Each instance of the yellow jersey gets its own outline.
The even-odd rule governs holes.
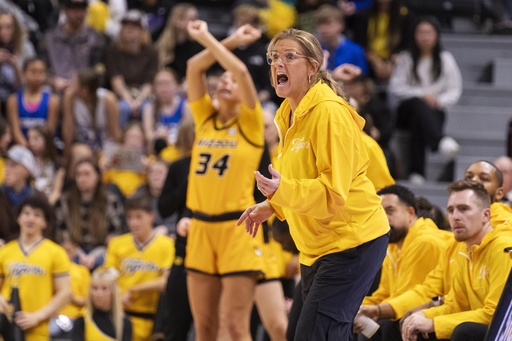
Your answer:
[[[253,110],[242,104],[240,106],[240,114],[235,118],[223,124],[218,121],[210,96],[206,94],[203,98],[189,103],[194,120],[196,137],[192,151],[187,196],[187,207],[193,211],[197,211],[210,215],[218,215],[226,213],[243,211],[249,206],[255,203],[253,193],[255,179],[254,173],[258,168],[264,146],[264,121],[261,107],[259,102]]]
[[[22,310],[26,312],[33,312],[37,311],[49,303],[53,296],[54,290],[53,282],[54,278],[61,276],[69,276],[70,266],[70,262],[65,250],[60,246],[50,240],[43,238],[40,242],[35,245],[28,251],[24,251],[17,240],[11,241],[0,249],[0,276],[3,280],[1,291],[2,296],[9,300],[11,293],[11,287],[17,284],[19,288],[19,293]],[[48,319],[25,332],[26,341],[43,340],[49,340]]]
[[[78,298],[85,299],[87,298],[89,289],[91,275],[88,268],[82,265],[71,262],[70,270],[71,288],[73,296]],[[68,316],[73,319],[75,319],[82,315],[83,308],[76,305],[70,302],[70,303],[62,308],[59,312],[59,314]]]
[[[119,271],[118,284],[122,294],[135,285],[147,282],[156,279],[162,275],[165,271],[170,269],[174,258],[175,249],[173,240],[168,237],[159,235],[153,237],[143,245],[138,244],[131,233],[129,233],[113,238],[109,243],[107,250],[104,267],[113,267]],[[160,292],[154,291],[137,292],[132,294],[130,306],[125,310],[140,313],[147,313],[152,314],[156,312]]]

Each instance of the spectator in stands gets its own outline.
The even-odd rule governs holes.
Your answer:
[[[188,22],[193,21],[198,19],[198,10],[194,5],[187,3],[179,3],[174,6],[170,14],[165,28],[155,45],[159,52],[159,62],[160,68],[167,67],[176,71],[180,82],[183,81],[186,73],[187,61],[204,48],[200,44],[191,39],[186,29]]]
[[[509,231],[498,228],[493,229],[490,223],[490,201],[489,194],[481,184],[471,181],[464,180],[453,183],[449,188],[450,194],[447,207],[449,220],[456,240],[464,243],[466,247],[464,251],[457,254],[454,261],[454,266],[461,270],[453,272],[453,279],[451,291],[444,297],[444,304],[437,307],[433,307],[411,315],[404,320],[402,326],[402,336],[405,341],[415,340],[423,335],[428,335],[429,340],[451,339],[455,341],[460,340],[476,339],[483,340],[511,268],[511,264],[507,254],[503,253],[504,248],[512,245],[512,238]]]
[[[128,317],[124,314],[122,304],[119,288],[117,281],[119,274],[114,268],[98,268],[92,273],[89,294],[87,298],[86,309],[81,317],[78,318],[74,323],[72,334],[72,340],[77,341],[99,340],[107,338],[119,341],[132,341],[132,326]]]
[[[431,19],[423,18],[418,21],[414,29],[414,40],[410,49],[400,54],[395,65],[389,84],[389,94],[399,101],[396,114],[396,128],[409,131],[409,178],[416,183],[423,183],[425,171],[425,150],[428,146],[433,151],[437,151],[449,158],[455,157],[459,150],[459,144],[452,138],[443,134],[446,111],[449,107],[457,103],[462,93],[462,81],[460,71],[452,54],[441,47],[439,25]]]
[[[126,13],[121,22],[121,28],[119,37],[108,49],[106,55],[106,71],[114,92],[117,96],[119,100],[120,122],[121,127],[124,127],[130,119],[135,119],[140,120],[142,107],[151,94],[152,88],[152,83],[158,67],[158,52],[151,46],[151,42],[147,27],[147,22],[143,13],[137,10],[131,10]]]
[[[125,198],[132,196],[139,187],[145,183],[145,175],[144,169],[147,162],[147,158],[145,154],[146,142],[143,129],[140,123],[135,121],[129,123],[124,130],[122,140],[122,146],[110,145],[106,146],[104,153],[105,159],[102,165],[103,173],[103,182],[109,184],[115,184]],[[123,162],[123,157],[118,153],[130,153],[128,162]],[[113,151],[111,155],[107,148],[119,149],[121,152]]]
[[[22,331],[26,340],[49,340],[49,333],[48,322],[60,308],[67,304],[71,296],[69,271],[70,265],[65,249],[46,238],[47,231],[52,230],[53,216],[52,208],[43,195],[30,195],[20,203],[17,221],[20,227],[19,238],[8,243],[0,249],[0,288],[1,334],[5,340],[15,340],[12,334],[6,335],[5,330],[12,326],[11,322],[15,322]],[[13,310],[13,305],[9,302],[14,285],[18,287],[19,299],[21,303],[21,311],[16,312],[13,319],[7,319],[6,315]]]
[[[172,232],[174,235],[176,228],[177,216],[171,216],[163,218],[158,210],[158,201],[161,195],[167,175],[169,167],[167,163],[160,159],[156,159],[149,162],[146,168],[146,183],[139,187],[133,196],[139,196],[144,195],[152,200],[154,219],[153,226],[158,234],[168,235]]]
[[[10,209],[15,212],[22,200],[33,194],[38,192],[32,184],[32,180],[39,172],[36,161],[33,154],[28,148],[19,145],[15,145],[8,150],[5,162],[5,175],[3,183],[0,186],[0,191],[4,193],[8,200]]]
[[[164,141],[166,145],[173,145],[176,143],[179,127],[182,121],[183,117],[190,115],[190,110],[185,98],[178,93],[179,82],[176,72],[171,69],[161,69],[155,76],[153,83],[154,100],[146,105],[143,110],[142,119],[145,134],[149,147],[148,149],[153,151],[155,143],[158,139]]]
[[[501,198],[502,202],[507,203],[510,207],[512,200],[512,158],[505,156],[501,156],[494,161],[494,163],[498,169],[502,172],[503,176],[503,189],[504,195],[502,199]]]
[[[53,139],[52,135],[46,127],[42,126],[36,126],[28,130],[28,146],[32,153],[33,153],[39,169],[38,173],[35,177],[34,185],[37,190],[46,195],[52,207],[60,197],[63,189],[65,177],[65,169],[61,163]]]
[[[316,12],[315,17],[318,37],[323,49],[328,52],[326,69],[330,71],[343,64],[347,63],[355,65],[361,68],[363,74],[368,74],[368,67],[363,48],[359,45],[349,40],[343,33],[345,27],[344,16],[343,12],[335,6],[329,5],[322,5]]]
[[[154,215],[152,201],[150,197],[140,196],[128,199],[126,203],[127,221],[130,229],[130,233],[115,237],[109,242],[105,262],[105,268],[115,268],[120,274],[117,280],[120,289],[124,311],[130,318],[133,328],[133,341],[143,341],[150,340],[160,292],[164,290],[174,257],[174,243],[169,237],[155,234],[153,228]]]
[[[408,189],[400,185],[394,185],[383,189],[378,192],[382,199],[382,205],[386,212],[391,227],[390,244],[382,268],[381,278],[378,289],[370,296],[365,298],[358,314],[367,316],[381,322],[381,327],[371,340],[389,341],[389,328],[399,328],[398,321],[390,325],[388,320],[379,321],[388,313],[382,310],[386,306],[381,304],[385,301],[397,296],[412,288],[417,284],[422,283],[426,276],[439,263],[439,257],[446,243],[446,237],[438,228],[431,219],[418,217],[416,199],[413,193]],[[356,323],[354,328],[355,332],[360,332],[360,326]]]
[[[356,100],[358,107],[358,113],[362,115],[367,121],[365,130],[371,137],[375,139],[386,153],[389,153],[389,142],[391,138],[393,130],[392,115],[386,103],[380,99],[375,89],[375,84],[368,76],[360,75],[351,80],[343,82],[343,86],[348,96]]]
[[[21,86],[21,72],[22,66],[27,59],[33,57],[35,53],[32,43],[28,39],[23,24],[19,22],[16,16],[7,10],[0,9],[0,110],[5,113],[7,98]]]
[[[7,114],[14,140],[18,144],[28,146],[27,135],[29,129],[38,125],[46,127],[52,136],[56,133],[59,116],[59,100],[57,96],[52,94],[50,90],[45,88],[47,77],[47,67],[45,63],[42,59],[36,57],[26,61],[23,67],[23,72],[24,88],[10,95],[7,104]]]
[[[5,176],[5,159],[10,145],[12,141],[12,137],[9,126],[6,120],[0,117],[0,185],[3,181]]]
[[[312,34],[316,34],[316,28],[315,13],[318,8],[323,5],[326,4],[336,5],[336,1],[332,0],[298,0],[295,2],[296,20],[296,26],[297,28],[308,32]]]
[[[62,133],[65,146],[65,154],[68,159],[73,143],[79,143],[87,145],[94,151],[100,151],[106,141],[117,141],[119,137],[119,114],[117,100],[114,94],[110,91],[100,87],[101,81],[101,73],[92,68],[78,70],[73,81],[73,85],[65,94],[63,102],[63,126]]]
[[[110,238],[125,232],[124,217],[124,208],[118,196],[105,189],[101,181],[101,172],[96,163],[90,159],[82,159],[75,164],[75,183],[61,197],[55,206],[56,224],[58,240],[70,239],[72,243],[78,246],[77,253],[74,257],[74,261],[87,267],[93,269],[103,264],[106,244]]]
[[[152,41],[154,42],[158,40],[166,25],[170,11],[174,4],[174,0],[127,0],[128,10],[136,9],[146,14],[147,18],[148,25],[148,29],[150,33]]]
[[[381,84],[387,84],[392,71],[394,62],[398,53],[406,48],[412,37],[411,33],[413,24],[412,17],[406,7],[402,5],[402,0],[375,0],[369,8],[359,12],[354,17],[354,41],[364,47],[366,52],[366,57],[369,63],[370,71],[370,75]]]
[[[88,0],[64,0],[62,4],[63,11],[65,15],[65,19],[63,23],[46,32],[42,41],[41,52],[51,71],[51,84],[58,94],[63,94],[64,90],[70,85],[74,73],[79,69],[95,66],[103,61],[104,54],[106,46],[106,38],[91,28],[85,27],[85,17],[88,4]]]

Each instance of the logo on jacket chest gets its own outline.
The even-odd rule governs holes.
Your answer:
[[[301,138],[294,138],[291,142],[291,151],[299,152],[302,149],[309,149],[310,147],[310,143],[309,141],[305,141],[305,138],[303,137]]]

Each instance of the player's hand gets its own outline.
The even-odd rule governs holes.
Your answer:
[[[246,24],[241,26],[235,31],[234,35],[240,45],[248,45],[256,41],[260,38],[262,34],[260,30],[254,27],[249,24]]]
[[[187,217],[183,217],[185,218],[180,219],[177,224],[177,232],[179,236],[185,237],[188,235],[189,227],[190,229],[191,219]]]
[[[379,308],[376,306],[378,305],[365,305],[361,306],[358,312],[358,315],[364,315],[373,319],[373,320],[377,320],[379,317]]]
[[[245,222],[246,228],[246,232],[250,234],[253,238],[255,237],[259,227],[262,223],[271,217],[274,212],[274,210],[268,201],[264,201],[260,203],[249,207],[248,207],[244,212],[239,219],[236,224],[238,226]]]
[[[8,316],[10,316],[12,311],[12,307],[9,303],[6,298],[1,295],[0,296],[0,313],[2,313]]]
[[[344,83],[350,82],[360,75],[361,75],[362,71],[361,68],[355,65],[347,63],[345,63],[338,66],[333,70],[332,75],[335,80]]]
[[[41,319],[37,313],[37,312],[33,313],[23,312],[25,311],[20,311],[15,314],[14,322],[23,330],[26,330],[34,327],[40,323],[42,319]]]
[[[208,26],[206,22],[201,20],[195,20],[188,23],[187,28],[188,33],[191,38],[199,42],[201,42],[202,38],[204,38],[208,32]]]
[[[268,168],[272,178],[270,179],[262,175],[259,171],[255,171],[255,174],[257,185],[258,190],[264,195],[268,198],[271,198],[276,191],[279,186],[280,182],[280,173],[273,168],[271,163]]]
[[[424,338],[428,338],[428,334],[434,331],[434,327],[433,320],[425,317],[423,312],[421,311],[413,314],[404,320],[402,327],[402,339],[405,341],[416,341],[418,338],[418,334],[421,333]]]

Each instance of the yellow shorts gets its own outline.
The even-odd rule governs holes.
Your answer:
[[[219,222],[209,222],[192,218],[187,241],[187,255],[185,259],[185,266],[188,271],[193,271],[207,274],[220,276],[240,274],[254,274],[261,278],[263,268],[262,251],[259,243],[246,232],[244,226],[236,226],[236,220],[223,221]]]
[[[147,341],[151,339],[153,328],[154,321],[152,319],[140,318],[141,317],[128,316],[132,324],[132,341]]]
[[[280,269],[279,254],[274,241],[269,234],[269,241],[266,243],[264,242],[263,229],[260,225],[260,227],[255,238],[260,242],[260,247],[262,251],[264,269],[263,267],[264,278],[260,279],[258,283],[263,283],[270,280],[275,280],[281,278]]]

